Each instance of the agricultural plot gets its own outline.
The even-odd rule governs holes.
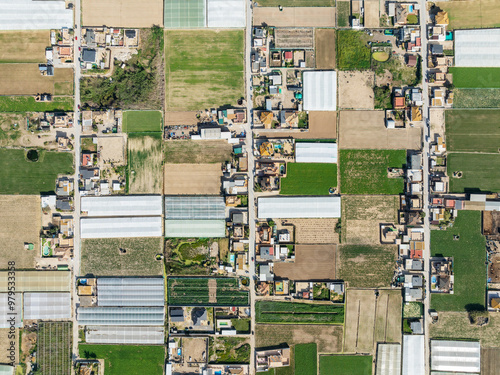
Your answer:
[[[135,133],[128,136],[128,190],[130,194],[153,194],[162,192],[162,173],[163,155],[161,133]]]
[[[226,140],[206,141],[200,142],[189,140],[175,140],[166,142],[164,147],[165,153],[165,163],[170,164],[177,164],[192,163],[196,164],[215,163],[222,163],[231,160],[232,147]]]
[[[500,349],[492,348],[481,348],[481,370],[482,375],[495,375],[500,367]]]
[[[54,76],[42,76],[39,71],[38,64],[0,64],[0,80],[2,84],[0,87],[0,95],[35,95],[38,93],[48,93],[52,95],[73,95],[73,69],[65,68],[54,68]]]
[[[281,27],[335,27],[335,7],[316,7],[310,3],[315,3],[312,1],[307,1],[307,4],[303,3],[304,6],[298,7],[285,7],[279,10],[278,6],[268,7],[259,6],[253,8],[253,25],[259,25],[266,24],[270,26]],[[282,2],[280,5],[285,6]]]
[[[259,131],[259,135],[268,138],[276,138],[291,137],[297,139],[313,139],[311,140],[326,139],[331,140],[337,138],[337,112],[333,111],[311,111],[309,114],[309,127],[307,131],[303,132],[285,132]]]
[[[166,108],[170,111],[199,110],[227,105],[235,105],[237,101],[244,96],[243,52],[244,48],[243,31],[212,31],[205,30],[201,31],[165,31],[166,89]]]
[[[73,97],[61,97],[53,96],[51,102],[36,102],[34,97],[10,96],[0,96],[0,112],[17,112],[21,113],[30,112],[49,112],[72,111],[74,107],[74,102]]]
[[[340,180],[341,184],[340,189],[343,194],[381,194],[394,195],[402,193],[404,189],[404,181],[402,177],[392,178],[388,178],[388,168],[403,168],[406,163],[406,150],[340,150]]]
[[[474,89],[460,88],[455,88],[454,91],[453,108],[461,108],[465,109],[470,108],[500,108],[500,88],[478,88]]]
[[[304,324],[342,324],[344,320],[344,305],[299,303],[286,302],[266,301],[257,301],[255,305],[256,323],[270,323],[281,324],[285,323]]]
[[[497,16],[500,11],[500,2],[497,0],[474,0],[472,1],[440,1],[435,3],[437,7],[448,12],[450,23],[448,27],[450,30],[457,29],[484,28],[495,27],[500,27]]]
[[[295,363],[295,374],[313,375],[317,375],[317,343],[308,343],[306,344],[299,344],[295,345],[294,351]]]
[[[156,255],[163,254],[162,238],[132,238],[124,239],[87,239],[82,241],[81,270],[83,274],[91,274],[99,276],[156,276],[162,274],[162,261],[156,259]],[[119,250],[125,250],[125,253]]]
[[[500,68],[482,68],[460,67],[450,67],[449,70],[453,75],[453,84],[455,88],[500,88]]]
[[[380,2],[377,0],[366,0],[364,3],[364,27],[369,28],[378,28],[380,25]]]
[[[274,266],[274,271],[275,275],[281,278],[292,280],[336,280],[336,245],[295,245],[295,260],[293,263],[289,262],[276,262]]]
[[[12,362],[12,358],[10,358],[10,338],[9,340],[10,328],[0,328],[0,359],[1,363],[8,363]],[[20,359],[20,345],[15,345],[14,352],[14,363],[19,363]],[[15,342],[18,343],[19,341],[19,337],[20,329],[15,329]]]
[[[450,184],[449,191],[458,193],[465,192],[476,192],[480,191],[489,192],[495,192],[500,191],[500,155],[493,154],[449,153],[447,160],[447,173],[450,178]],[[462,172],[461,177],[453,177],[453,172]]]
[[[0,149],[0,194],[39,194],[42,192],[52,192],[55,188],[55,180],[59,174],[73,174],[73,153],[64,153],[43,151],[39,150],[39,160],[35,162],[27,160],[24,150],[18,149]]]
[[[359,72],[353,71],[347,72],[339,72],[338,76],[339,86],[339,109],[359,109],[374,110],[374,94],[373,90],[375,75],[372,71],[367,71]],[[364,124],[361,122],[357,122],[358,125]],[[342,131],[339,135],[343,136]],[[376,115],[376,112],[371,114]]]
[[[315,34],[315,41],[316,63],[316,68],[319,69],[331,70],[336,68],[336,45],[335,43],[336,33],[335,29],[316,29]]]
[[[340,245],[338,248],[339,258],[337,268],[337,277],[347,282],[350,287],[389,287],[394,273],[397,254],[397,247],[393,245],[379,245],[375,246],[363,245]]]
[[[335,7],[335,0],[287,0],[283,1],[275,0],[258,0],[257,3],[262,7],[276,7],[280,5],[284,7]]]
[[[372,356],[358,355],[340,355],[330,356],[322,355],[320,358],[320,375],[371,375],[373,363]]]
[[[300,49],[314,49],[314,30],[311,28],[279,28],[274,31],[274,38],[275,47],[279,49],[291,49],[295,48]]]
[[[352,2],[348,1],[339,0],[338,2],[337,0],[337,21],[338,27],[348,27],[350,26],[349,22],[351,13],[351,9],[350,8],[351,3]]]
[[[46,63],[45,52],[45,48],[50,45],[50,30],[38,30],[18,31],[0,31],[0,63]]]
[[[162,113],[159,111],[123,111],[123,132],[129,133],[140,132],[162,132]]]
[[[452,227],[445,230],[432,231],[431,238],[431,250],[432,256],[442,256],[453,257],[454,278],[454,294],[431,294],[431,307],[438,311],[462,311],[466,310],[484,308],[486,288],[486,246],[485,239],[481,232],[481,211],[460,211]],[[455,236],[460,236],[457,241]]]
[[[42,374],[70,374],[72,366],[72,322],[40,322],[38,327],[37,346],[37,364]]]
[[[229,240],[221,238],[218,242],[213,240],[207,239],[189,240],[191,239],[167,239],[165,245],[165,264],[167,274],[180,276],[187,275],[208,275],[210,271],[211,259],[211,252],[213,247],[222,247],[223,243]]]
[[[82,26],[93,26],[100,27],[103,25],[112,25],[115,27],[125,28],[129,27],[138,28],[147,28],[156,25],[163,26],[163,0],[155,0],[148,2],[148,6],[143,6],[138,2],[131,0],[113,0],[104,2],[100,0],[87,0],[82,3]]]
[[[222,173],[221,164],[215,163],[211,164],[164,164],[164,195],[171,195],[184,194],[187,195],[218,195],[221,191],[221,183]]]
[[[250,348],[249,338],[233,337],[229,337],[209,336],[209,350],[208,359],[210,363],[237,364],[245,364],[250,363],[251,346]]]
[[[337,186],[337,164],[321,163],[287,163],[287,173],[286,177],[281,179],[281,187],[280,194],[285,195],[329,195],[330,189]]]
[[[338,219],[291,219],[286,222],[294,225],[295,229],[294,235],[295,243],[300,244],[335,244],[339,243],[339,236],[335,229],[337,227]]]
[[[371,51],[366,42],[367,34],[361,31],[347,30],[337,30],[337,66],[339,70],[368,70],[371,66],[370,62],[371,60]]]

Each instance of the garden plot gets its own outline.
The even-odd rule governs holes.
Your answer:
[[[38,328],[37,351],[37,365],[41,372],[45,374],[70,374],[72,366],[72,322],[40,322]]]
[[[342,324],[344,321],[344,304],[329,304],[290,302],[266,301],[261,300],[256,302],[255,307],[256,323],[270,323],[281,324],[285,323],[308,324]]]
[[[156,25],[163,26],[163,0],[155,0],[151,1],[145,6],[133,0],[112,0],[108,1],[94,0],[85,0],[82,5],[82,26],[92,26],[101,27],[105,25],[124,28],[128,27],[143,28],[147,28]]]
[[[0,31],[0,63],[12,63],[16,62],[29,63],[46,63],[45,52],[45,48],[50,45],[50,30],[45,30],[21,31],[17,30],[15,31]]]
[[[339,243],[339,235],[335,230],[339,219],[291,219],[286,221],[286,222],[295,226],[295,242],[299,244],[335,244]]]
[[[306,49],[312,49],[314,46],[314,30],[311,28],[275,28],[275,34],[274,39],[275,47],[281,49],[291,49],[295,48]]]
[[[348,71],[344,72],[339,72],[338,78],[339,82],[339,109],[361,109],[374,110],[374,96],[373,89],[375,77],[374,73],[370,71],[363,71],[359,72],[355,71]]]
[[[129,134],[128,145],[128,160],[129,164],[128,185],[129,194],[147,194],[162,193],[162,187],[163,178],[162,169],[163,157],[161,133],[139,133]]]
[[[295,245],[295,260],[293,263],[289,262],[274,262],[274,271],[275,275],[281,278],[292,280],[336,280],[336,245]]]
[[[255,7],[253,10],[253,25],[258,26],[265,24],[277,27],[335,27],[335,7],[284,7],[282,10],[277,7]],[[279,5],[285,6],[281,2]]]
[[[39,71],[38,64],[0,64],[0,81],[2,84],[0,87],[0,95],[35,95],[39,93],[48,93],[52,95],[73,95],[73,69],[67,68],[54,68],[54,76],[42,76]]]
[[[315,42],[316,64],[316,69],[324,69],[328,70],[335,69],[336,65],[336,42],[335,44],[336,33],[335,29],[315,29]]]
[[[217,163],[211,164],[165,164],[164,169],[164,195],[171,195],[184,194],[189,195],[216,195],[220,194],[221,188],[221,181],[222,175],[221,164]]]
[[[223,163],[231,160],[232,147],[226,140],[202,141],[204,142],[188,140],[170,140],[165,143],[165,163],[179,164],[190,163],[200,164],[213,163]]]
[[[123,132],[129,133],[136,132],[162,132],[162,113],[159,111],[124,111],[123,114]]]

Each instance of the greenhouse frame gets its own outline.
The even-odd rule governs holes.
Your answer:
[[[41,319],[71,319],[71,293],[24,293],[23,299],[24,303],[24,319],[32,319],[36,320]]]
[[[164,306],[165,302],[165,287],[163,278],[97,278],[97,306]]]
[[[340,218],[341,214],[341,198],[338,196],[319,196],[305,197],[297,196],[295,197],[262,197],[258,198],[258,213],[257,217],[260,219],[279,218],[287,219],[298,218]]]
[[[226,225],[225,220],[165,220],[165,237],[178,238],[222,238],[226,236]]]
[[[91,325],[140,326],[163,326],[165,317],[165,307],[79,307],[77,310],[78,325]]]
[[[86,326],[86,343],[105,344],[127,344],[160,345],[164,344],[165,337],[164,326],[145,326],[141,327],[127,326]]]
[[[171,220],[225,220],[225,202],[224,197],[220,196],[165,196],[165,218]]]
[[[142,216],[162,216],[162,195],[141,195],[139,196],[96,196],[98,197],[86,196],[81,198],[81,211],[89,217]]]

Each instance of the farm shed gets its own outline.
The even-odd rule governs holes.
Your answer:
[[[71,319],[71,293],[24,293],[24,319]]]
[[[207,13],[208,27],[215,28],[244,28],[246,25],[245,0],[207,0]]]
[[[403,335],[403,358],[402,375],[425,375],[425,364],[424,341],[425,339],[423,335]]]
[[[87,326],[86,335],[86,342],[96,344],[128,344],[159,345],[163,344],[165,339],[164,332],[164,327],[158,326],[145,326],[141,327],[119,326]]]
[[[51,1],[21,0],[1,0],[0,25],[0,30],[39,30],[60,29],[64,27],[73,28],[73,9],[66,9],[65,0]]]
[[[139,196],[117,196],[81,197],[81,209],[82,213],[86,213],[88,217],[102,217],[125,216],[162,216],[162,195],[141,195]]]
[[[164,283],[163,278],[97,278],[97,306],[164,306],[165,295],[164,290]]]
[[[164,307],[79,307],[77,310],[78,325],[93,325],[106,326],[110,325],[117,326],[164,326]]]
[[[479,341],[459,341],[437,340],[431,340],[431,370],[436,371],[461,372],[466,373],[480,373],[480,354],[481,350]]]
[[[22,315],[21,302],[22,298],[21,294],[17,294],[14,298],[15,304],[11,305],[8,304],[9,299],[8,298],[8,293],[0,293],[0,329],[5,328],[10,328],[9,320],[13,315],[11,314],[16,314],[15,327],[19,328],[23,326],[22,321]],[[11,306],[13,306],[14,310],[10,310]],[[12,296],[11,299],[12,302]]]
[[[377,352],[376,369],[376,375],[401,375],[401,344],[378,344]]]
[[[221,220],[225,219],[225,202],[223,197],[219,196],[165,196],[165,219],[182,220]]]
[[[71,292],[71,275],[69,271],[16,271],[16,292]],[[8,271],[0,271],[0,292],[8,292]]]
[[[144,237],[162,237],[162,220],[160,216],[156,217],[125,217],[103,218],[81,218],[81,238],[85,239],[92,238],[121,238]]]
[[[337,163],[337,159],[338,151],[336,143],[306,143],[298,142],[295,146],[295,159],[297,163]]]
[[[333,197],[264,197],[258,198],[258,218],[262,219],[269,218],[340,218],[341,214],[341,198],[337,196]]]
[[[226,236],[225,224],[225,220],[165,220],[165,237],[192,238],[221,238]]]
[[[303,87],[304,109],[306,111],[336,111],[337,85],[337,73],[334,71],[307,71],[303,73]]]
[[[498,48],[500,41],[500,29],[478,29],[474,30],[455,30],[455,67],[500,67],[500,48]]]

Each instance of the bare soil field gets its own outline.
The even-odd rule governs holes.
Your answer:
[[[274,272],[276,276],[287,279],[294,280],[335,280],[336,276],[336,245],[295,245],[295,260],[293,263],[287,262],[276,262],[274,265]]]
[[[204,141],[180,140],[170,140],[165,143],[165,162],[174,164],[195,163],[199,164],[214,163],[221,163],[230,160],[233,147],[224,140]]]
[[[197,111],[187,111],[183,112],[165,112],[164,126],[189,125],[197,125],[199,121],[197,117]]]
[[[53,95],[73,95],[73,69],[67,68],[54,68],[54,76],[42,76],[39,72],[38,64],[0,64],[0,82],[3,82],[0,86],[0,95],[34,95],[38,93],[49,93]]]
[[[45,55],[45,48],[50,45],[50,30],[40,30],[18,31],[0,31],[0,63],[12,62],[33,63],[42,63],[46,62]]]
[[[0,269],[7,269],[7,261],[15,261],[17,269],[29,269],[35,267],[35,257],[39,256],[40,250],[39,238],[41,227],[41,204],[40,197],[35,195],[0,195],[0,228],[3,228],[0,232]],[[24,250],[24,243],[33,243],[35,250]]]
[[[399,204],[399,196],[386,196],[378,195],[368,196],[347,195],[343,197],[342,208],[342,228],[341,232],[343,244],[376,244],[380,243],[380,234],[379,232],[381,223],[396,223]]]
[[[367,28],[380,28],[380,4],[379,0],[365,0],[364,3],[364,26]]]
[[[287,132],[259,131],[259,135],[269,138],[278,138],[291,137],[295,139],[337,139],[337,112],[333,111],[311,111],[309,114],[309,127],[308,131],[301,132],[300,130]]]
[[[316,69],[336,69],[336,34],[335,29],[315,29],[315,41],[316,63]]]
[[[410,127],[398,129],[387,129],[385,125],[385,116],[384,111],[341,111],[339,119],[339,147],[343,149],[402,149],[417,150],[421,148],[422,136],[422,129],[415,127]]]
[[[443,136],[445,135],[445,112],[444,108],[431,108],[430,111],[430,116],[431,132]],[[431,136],[432,138],[432,133]]]
[[[436,2],[436,6],[448,12],[450,23],[448,30],[459,29],[499,27],[498,14],[500,10],[500,1],[496,0],[484,0],[462,1],[455,0],[453,1],[442,1]]]
[[[275,31],[275,44],[276,48],[299,48],[312,49],[314,46],[314,30],[311,28],[277,28]]]
[[[337,244],[339,241],[339,235],[335,232],[335,228],[338,222],[338,219],[293,219],[286,222],[295,225],[295,242],[301,244]]]
[[[481,348],[481,375],[497,375],[500,368],[500,349],[490,348]]]
[[[346,299],[346,317],[344,343],[344,352],[349,353],[375,353],[377,342],[397,343],[401,343],[401,319],[402,297],[400,290],[379,290],[379,294],[378,299],[375,295],[375,290],[371,289],[348,289]]]
[[[7,357],[10,355],[10,343],[11,339],[8,338],[9,334],[9,328],[5,329],[1,328],[0,331],[0,363],[9,363],[13,360]],[[15,328],[16,338],[12,341],[15,341],[15,363],[19,363],[19,329]]]
[[[352,71],[347,71],[345,72],[339,72],[338,78],[339,84],[339,108],[344,109],[361,109],[374,110],[374,95],[373,90],[375,75],[375,73],[371,71],[362,71],[358,72]]]
[[[193,369],[190,364],[200,363],[206,363],[206,360],[203,359],[202,353],[206,353],[208,356],[208,338],[200,338],[182,337],[182,348],[184,360],[183,365],[176,368],[183,373],[192,373]]]
[[[127,27],[148,28],[154,25],[163,26],[163,0],[156,0],[148,1],[147,6],[140,2],[132,0],[84,0],[82,3],[82,26],[101,26],[105,25],[109,27]]]
[[[148,194],[161,193],[163,180],[162,171],[163,154],[161,137],[141,136],[129,136],[128,143],[129,179],[129,193],[134,194],[139,194],[144,193]]]
[[[270,26],[281,27],[335,27],[335,12],[336,8],[332,7],[285,7],[281,12],[278,7],[255,7],[253,11],[253,25],[261,25],[264,23]]]
[[[164,195],[175,195],[180,194],[195,195],[199,194],[204,195],[216,195],[220,194],[221,188],[221,178],[222,176],[221,165],[217,163],[211,164],[165,164],[164,169]]]
[[[120,135],[115,136],[104,136],[98,137],[98,149],[101,158],[104,162],[109,163],[123,164],[125,161],[125,148],[126,142],[124,136]]]

